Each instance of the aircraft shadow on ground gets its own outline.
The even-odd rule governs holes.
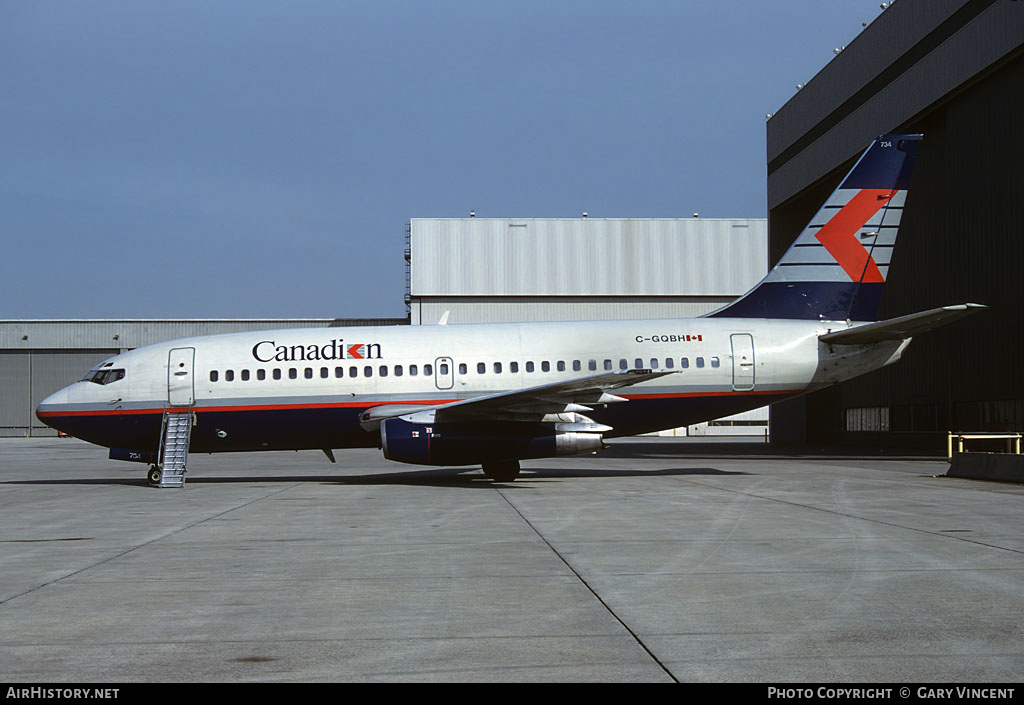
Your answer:
[[[484,489],[498,485],[506,486],[523,485],[538,481],[553,481],[575,478],[590,478],[691,476],[695,475],[710,476],[749,475],[745,472],[721,470],[707,467],[663,468],[649,470],[601,469],[580,466],[571,468],[524,468],[518,479],[511,483],[496,483],[488,479],[475,468],[433,468],[403,472],[388,472],[345,475],[323,474],[300,474],[229,476],[203,475],[200,471],[187,477],[186,484],[282,483],[311,483],[346,485],[407,485],[456,487]],[[76,478],[3,481],[0,485],[117,485],[150,488],[144,477],[94,478]]]
[[[920,451],[909,449],[891,449],[776,445],[757,442],[732,443],[728,442],[690,443],[684,440],[677,442],[666,441],[657,443],[616,440],[600,453],[601,458],[647,458],[651,459],[686,458],[698,463],[714,459],[757,460],[788,459],[859,460],[913,460],[928,461],[946,457],[943,453],[932,451]]]

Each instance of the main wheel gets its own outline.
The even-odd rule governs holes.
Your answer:
[[[152,485],[159,485],[162,478],[162,470],[156,465],[151,465],[147,473],[147,480]]]
[[[512,482],[517,478],[520,472],[520,465],[518,461],[505,461],[501,462],[487,463],[482,465],[482,469],[486,477],[496,482]]]

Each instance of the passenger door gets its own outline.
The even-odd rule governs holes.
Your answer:
[[[751,334],[731,334],[731,341],[733,364],[733,391],[751,391],[755,385],[755,362],[753,338]]]
[[[188,406],[194,404],[194,362],[195,348],[177,348],[170,350],[168,360],[168,404],[172,406]]]
[[[454,384],[454,365],[452,359],[448,357],[440,357],[435,360],[435,384],[438,390],[448,390],[453,388]]]

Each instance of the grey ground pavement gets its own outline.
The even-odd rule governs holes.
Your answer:
[[[338,451],[334,466],[320,452],[192,455],[184,490],[146,487],[143,465],[108,460],[105,450],[71,439],[0,439],[0,682],[269,681],[1014,682],[1024,671],[1024,486],[945,478],[945,459],[850,452],[793,453],[754,443],[704,443],[674,438],[622,439],[600,455],[530,461],[514,483],[495,484],[473,469],[407,467],[386,461],[377,450]]]

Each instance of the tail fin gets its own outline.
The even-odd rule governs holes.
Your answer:
[[[810,319],[876,321],[886,277],[902,214],[913,165],[922,136],[893,134],[877,137],[778,263],[759,284],[737,301],[708,315],[714,317]]]

